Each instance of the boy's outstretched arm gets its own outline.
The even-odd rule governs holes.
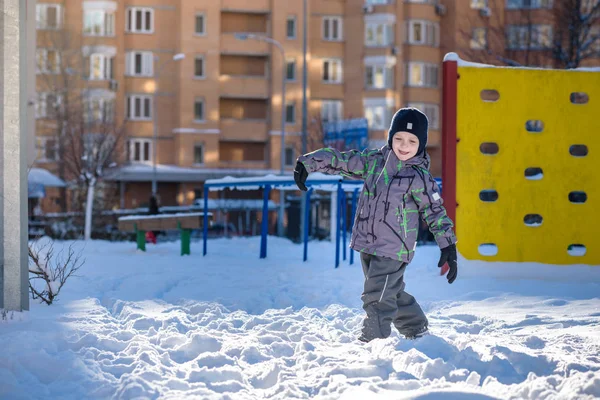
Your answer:
[[[453,228],[454,225],[452,221],[447,215],[440,193],[439,187],[429,171],[418,168],[417,172],[422,179],[416,182],[423,182],[421,187],[416,186],[412,190],[412,195],[418,207],[420,215],[426,222],[438,245],[442,251],[442,253],[438,267],[442,267],[447,262],[450,269],[447,276],[448,282],[451,283],[456,279],[457,273],[457,257],[455,244],[457,241]]]
[[[370,155],[377,151],[366,149],[361,152],[357,150],[353,150],[342,152],[338,150],[330,148],[323,148],[303,155],[298,158],[298,162],[302,164],[306,169],[308,173],[315,172],[321,172],[327,174],[334,175],[338,174],[349,178],[362,179],[367,169],[368,159]]]

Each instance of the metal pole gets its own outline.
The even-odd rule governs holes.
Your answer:
[[[342,232],[343,242],[342,240],[343,246],[343,260],[346,261],[347,247],[346,249],[347,233],[347,203],[346,192],[342,190],[341,192],[340,201],[341,206],[340,208],[342,215]]]
[[[153,167],[152,190],[152,195],[156,197],[157,191],[157,151],[158,129],[158,125],[157,102],[158,89],[159,75],[159,70],[157,67],[153,100],[153,118],[154,122],[153,127]]]
[[[307,261],[307,251],[309,231],[309,210],[311,195],[313,191],[313,187],[310,187],[307,192],[306,195],[307,201],[307,205],[308,205],[305,210],[306,211],[304,220],[303,239],[303,261]]]
[[[209,189],[205,182],[204,187],[204,194],[203,217],[203,255],[205,256],[207,253],[207,245],[208,223],[208,201]]]
[[[302,88],[302,154],[307,154],[307,0],[303,0],[303,65]]]
[[[286,63],[285,52],[282,46],[277,46],[281,52],[282,64],[282,78],[281,119],[281,134],[280,157],[280,175],[284,176],[285,160],[285,135],[286,113]],[[280,188],[280,202],[278,222],[278,236],[282,237],[284,235],[283,228],[283,222],[285,211],[285,204],[284,189]]]
[[[267,254],[267,247],[268,225],[268,204],[270,191],[271,189],[270,185],[265,185],[264,189],[263,198],[263,206],[261,226],[261,232],[260,255],[260,259],[266,258]]]
[[[335,218],[335,229],[336,235],[335,233],[336,251],[335,264],[335,268],[338,268],[340,261],[340,245],[341,217],[340,212],[341,206],[340,202],[341,194],[341,180],[338,183],[336,199],[337,203],[337,208]],[[332,216],[333,219],[333,213]]]
[[[303,0],[303,52],[302,87],[302,154],[307,154],[307,77],[307,0]],[[305,210],[307,206],[307,197],[305,192],[301,192],[301,208],[300,213],[301,221],[300,225],[301,235],[303,235],[302,228],[303,230],[305,225],[304,220],[305,215]],[[333,236],[333,231],[331,231],[331,235]]]

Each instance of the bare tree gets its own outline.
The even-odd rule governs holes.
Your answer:
[[[583,61],[593,57],[600,57],[600,0],[563,0],[555,2],[553,13],[555,25],[552,51],[555,62],[558,67],[568,69],[580,67]]]
[[[69,278],[75,274],[85,262],[81,257],[81,252],[76,253],[72,245],[64,253],[62,250],[55,254],[53,243],[48,243],[40,246],[39,248],[29,247],[29,288],[33,299],[39,299],[48,305],[52,304]]]
[[[84,82],[84,62],[81,37],[63,29],[45,31],[40,36],[40,47],[37,48],[36,63],[38,97],[36,104],[36,116],[39,120],[38,128],[56,140],[56,146],[49,149],[51,153],[55,152],[54,157],[57,167],[57,174],[63,180],[68,180],[64,161],[66,129],[77,112],[81,112],[83,99],[81,90]],[[66,188],[62,188],[59,201],[62,213],[67,211],[66,194]]]
[[[124,124],[119,125],[112,121],[112,116],[101,113],[100,119],[95,118],[93,111],[80,114],[84,117],[79,119],[78,123],[71,123],[67,128],[65,136],[65,165],[68,172],[75,177],[87,193],[86,199],[85,216],[84,239],[88,241],[91,237],[93,206],[97,184],[102,179],[107,168],[116,166],[119,160],[119,151],[122,147],[121,142],[124,135]]]
[[[41,78],[39,87],[41,94],[37,108],[38,116],[44,119],[43,130],[57,138],[57,153],[58,175],[64,180],[76,182],[86,193],[84,238],[90,240],[94,197],[98,182],[102,179],[105,169],[118,163],[124,130],[124,121],[119,123],[115,122],[114,93],[112,84],[112,58],[102,53],[102,46],[92,45],[88,39],[83,47],[82,36],[67,30],[47,31],[41,39],[42,48],[38,49],[38,70]],[[66,211],[66,193],[61,193],[61,208]]]
[[[544,66],[551,65],[556,68],[578,68],[584,60],[597,56],[600,43],[599,17],[600,13],[600,0],[569,0],[553,1],[551,9],[541,9],[524,7],[517,9],[506,9],[504,0],[489,0],[488,5],[477,17],[468,17],[464,27],[459,30],[458,34],[468,45],[458,50],[468,59],[477,62],[499,65],[516,66]]]

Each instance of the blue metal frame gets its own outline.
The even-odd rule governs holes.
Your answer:
[[[311,195],[313,191],[312,187],[307,190],[306,196],[306,202],[304,223],[303,240],[303,261],[307,261],[308,237],[309,239],[309,223],[311,199]]]
[[[204,188],[204,214],[203,219],[204,217],[203,230],[203,255],[204,257],[207,253],[207,245],[208,223],[208,187],[205,183]]]
[[[341,187],[341,183],[339,181],[337,191],[337,203],[338,205],[336,215],[336,251],[335,264],[335,268],[339,268],[340,258],[340,236],[341,225],[340,227],[341,219],[341,209],[340,205],[341,191],[342,191]]]
[[[266,258],[267,254],[267,246],[268,224],[268,203],[271,187],[268,183],[264,188],[263,195],[263,208],[262,212],[261,235],[260,254],[260,258]]]
[[[270,190],[283,187],[295,188],[295,183],[292,177],[289,181],[269,180],[258,182],[238,182],[204,183],[204,216],[203,239],[203,255],[207,255],[208,217],[208,196],[210,188],[245,187],[253,186],[259,188],[264,188],[263,197],[263,218],[261,226],[261,235],[260,258],[266,258],[267,254],[268,218],[268,203]],[[339,265],[339,256],[342,222],[344,227],[344,261],[346,258],[346,229],[347,223],[345,213],[342,220],[341,205],[346,203],[346,196],[345,192],[342,188],[342,184],[355,186],[353,201],[359,189],[364,183],[363,181],[351,180],[346,180],[342,179],[338,181],[324,180],[319,179],[306,182],[306,186],[308,187],[305,214],[305,219],[303,261],[307,261],[308,247],[308,230],[310,210],[310,199],[311,195],[314,190],[313,185],[337,185],[338,200],[336,230],[336,269]],[[350,253],[351,265],[353,261],[353,252]]]
[[[341,193],[341,199],[340,204],[341,202],[342,225],[342,239],[343,247],[342,245],[343,253],[343,260],[346,261],[347,253],[347,248],[346,244],[347,238],[347,201],[346,194],[343,190]]]
[[[222,188],[235,186],[239,187],[246,186],[254,186],[260,188],[269,185],[273,189],[277,189],[282,186],[292,188],[292,189],[296,187],[295,181],[291,177],[289,182],[286,181],[270,180],[258,182],[233,182],[209,183],[204,185],[210,188]],[[310,187],[314,185],[334,185],[341,183],[359,186],[362,186],[365,182],[356,180],[345,180],[335,181],[318,179],[316,180],[312,180],[305,182],[306,187]]]

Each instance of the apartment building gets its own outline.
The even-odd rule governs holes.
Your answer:
[[[146,205],[152,189],[151,182],[155,176],[162,205],[190,204],[200,193],[204,179],[279,173],[282,156],[286,171],[291,171],[301,148],[303,4],[301,0],[123,0],[117,1],[39,0],[37,5],[38,43],[38,86],[45,75],[58,73],[66,65],[58,49],[46,37],[59,31],[69,32],[71,50],[79,51],[83,58],[81,75],[90,92],[88,114],[124,123],[125,137],[121,166],[110,178],[118,192],[120,208]],[[325,121],[364,116],[369,120],[371,146],[383,146],[392,113],[401,106],[412,105],[421,108],[430,118],[429,152],[434,176],[441,176],[441,62],[445,52],[484,49],[486,10],[489,4],[483,0],[307,0],[308,119]],[[36,108],[38,163],[56,172],[57,161],[57,133],[47,103],[60,101],[56,94],[39,90]],[[285,53],[285,64],[278,47],[260,40],[242,37],[239,33],[266,36],[280,43]],[[281,154],[281,114],[285,117],[285,151]],[[282,82],[285,78],[286,96],[282,102]],[[517,8],[518,0],[508,0],[510,7]],[[522,33],[515,27],[516,44]],[[500,25],[507,23],[504,18],[494,19]]]

